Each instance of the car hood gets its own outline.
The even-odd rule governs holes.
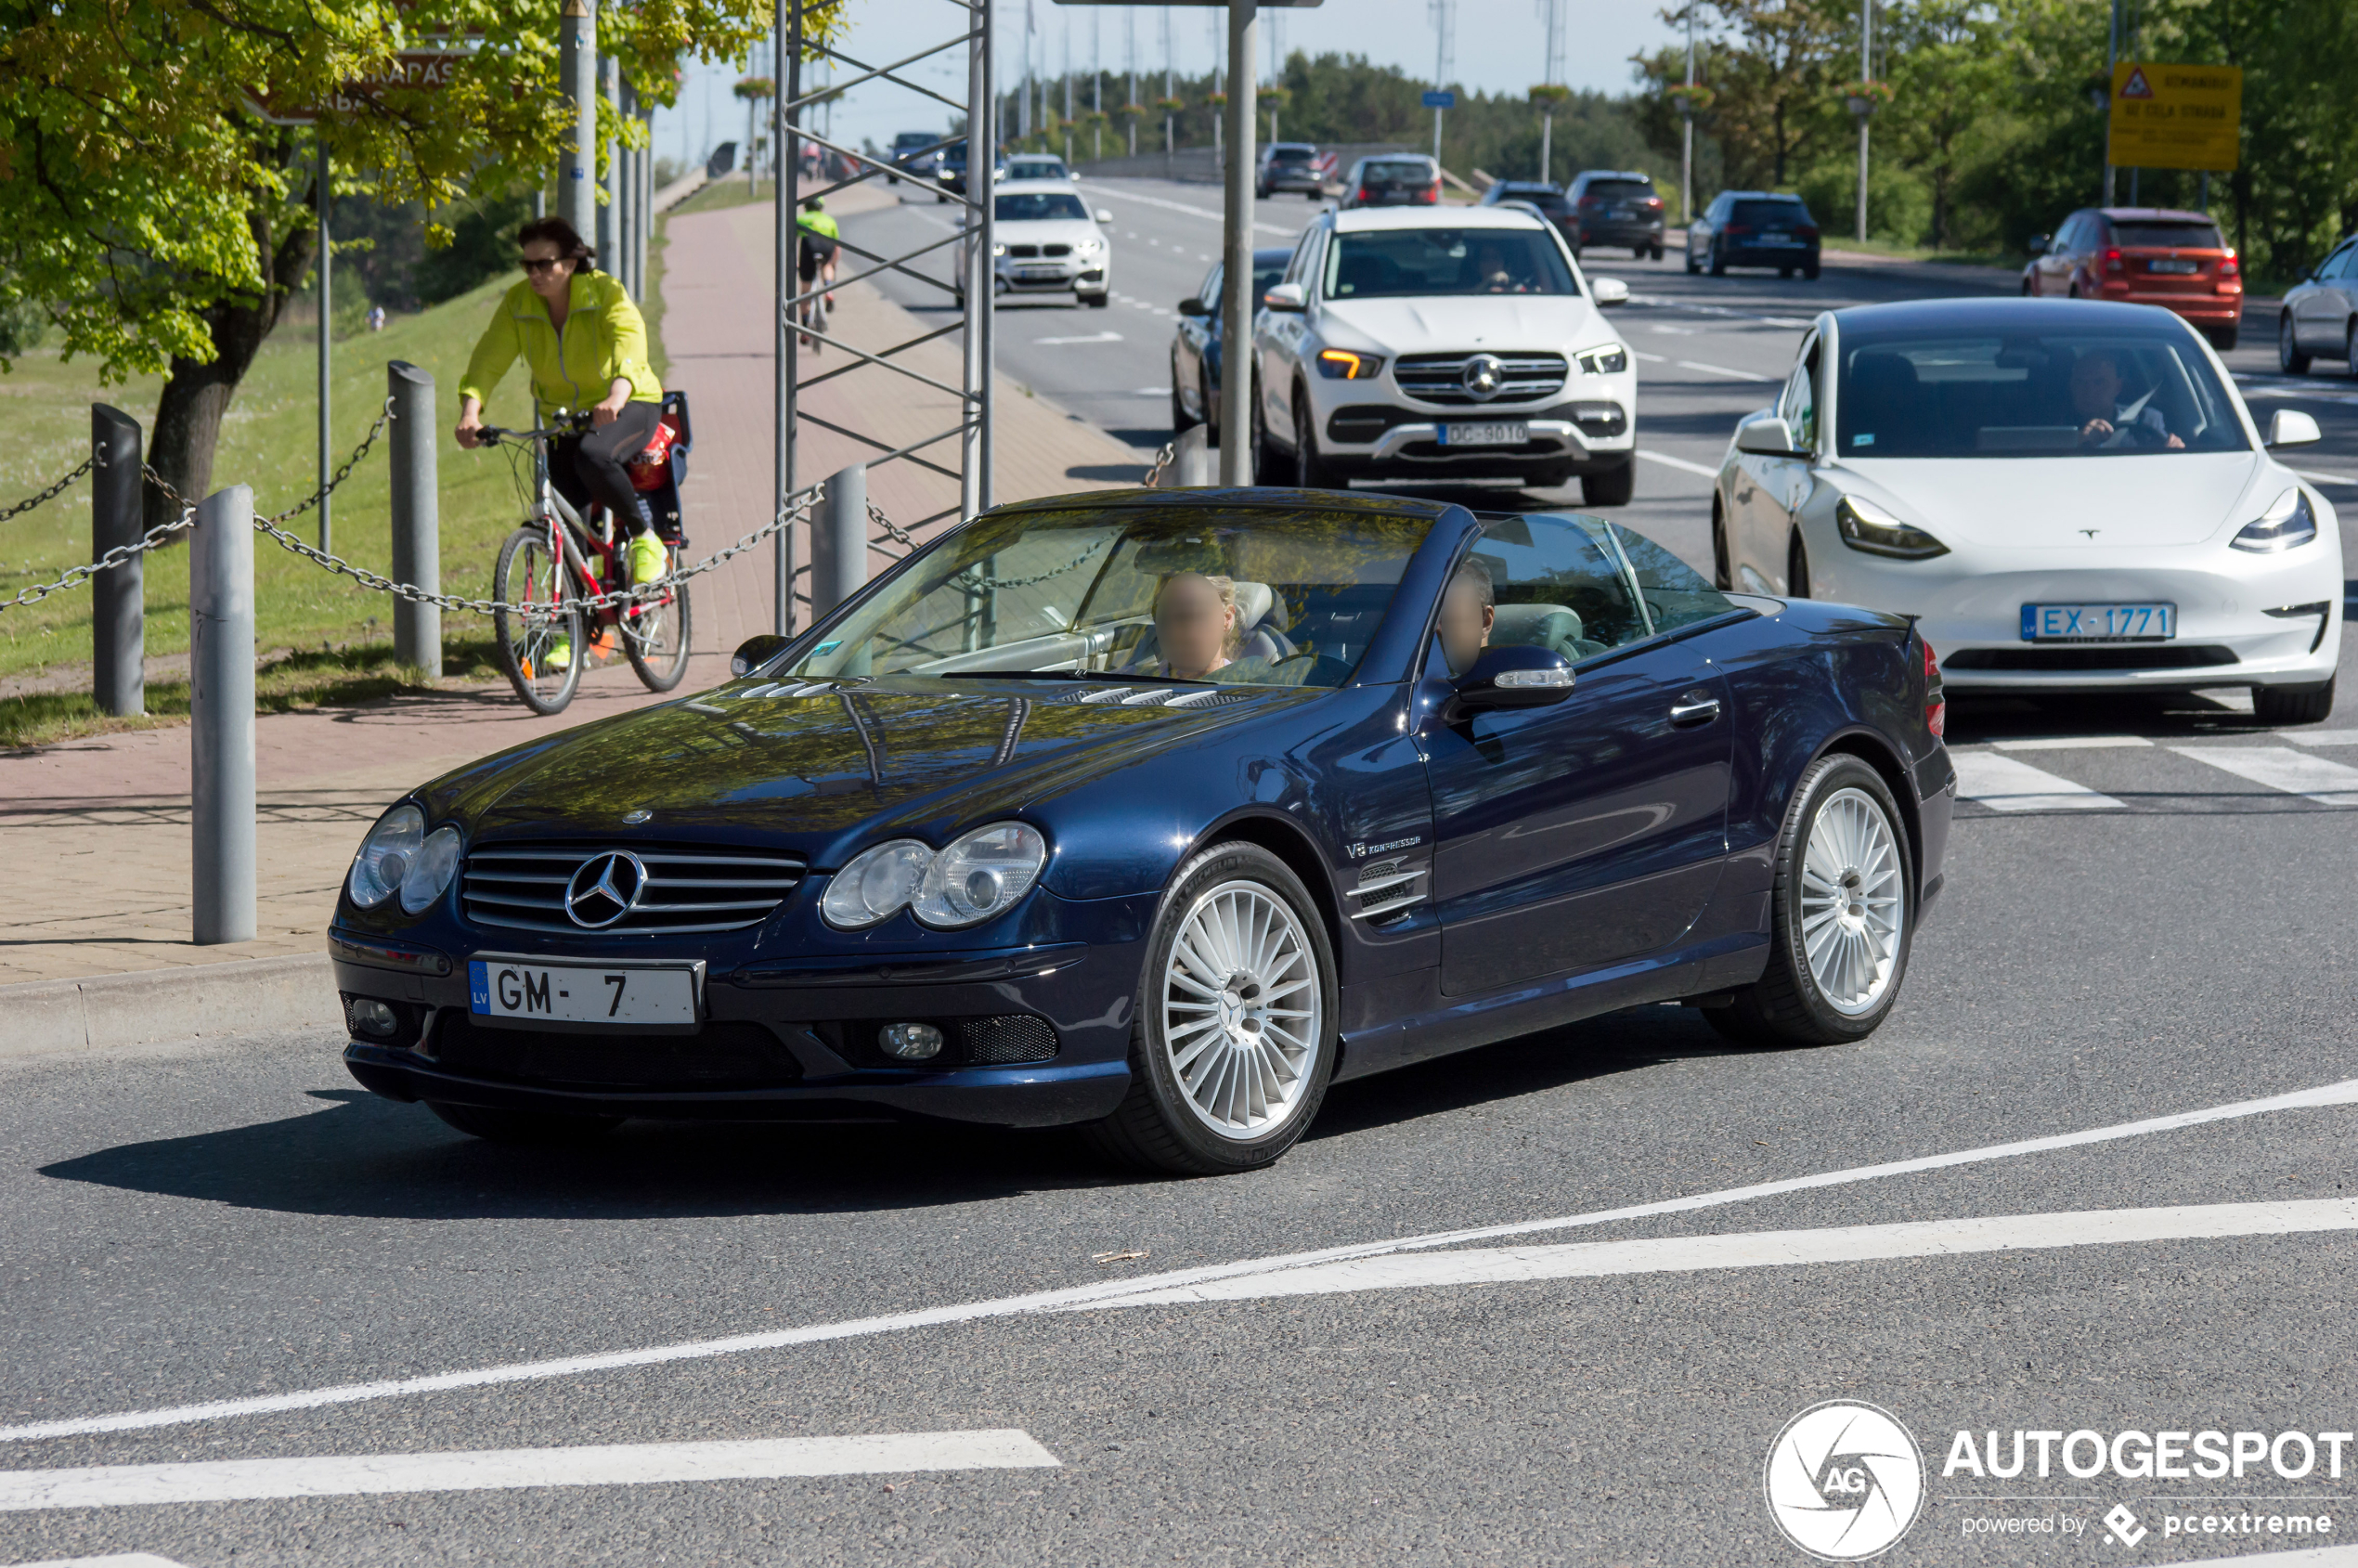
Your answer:
[[[1060,219],[1030,221],[999,221],[994,223],[993,237],[999,242],[1042,243],[1050,242],[1074,243],[1102,238],[1095,223],[1085,220]]]
[[[1596,308],[1585,297],[1566,295],[1486,295],[1384,298],[1324,303],[1321,321],[1340,324],[1369,340],[1368,345],[1398,354],[1430,351],[1573,351],[1618,335],[1600,321]]]
[[[842,836],[884,821],[901,832],[948,831],[1201,738],[1206,732],[1323,694],[1315,690],[1227,688],[1206,708],[1078,702],[1081,693],[1120,685],[890,678],[804,696],[774,695],[769,682],[751,680],[580,727],[461,769],[423,790],[430,816],[460,820],[473,840],[599,835],[718,836],[797,848],[823,867]]]
[[[2021,459],[1860,460],[1839,463],[1822,473],[1840,487],[1879,500],[1951,546],[2026,550],[2192,546],[2251,521],[2276,497],[2266,482],[2274,471],[2285,487],[2295,481],[2257,452]]]

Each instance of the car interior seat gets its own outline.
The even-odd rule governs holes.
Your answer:
[[[1896,449],[1908,454],[1921,453],[1932,434],[1923,428],[1922,388],[1914,362],[1897,353],[1870,351],[1859,355],[1852,366],[1846,395],[1855,406],[1842,411],[1846,452],[1879,455]],[[1860,446],[1854,437],[1860,433],[1876,436],[1871,446]]]
[[[1572,663],[1604,651],[1604,644],[1585,638],[1585,625],[1577,613],[1565,605],[1550,603],[1497,604],[1490,642],[1494,645],[1531,646],[1549,649]]]

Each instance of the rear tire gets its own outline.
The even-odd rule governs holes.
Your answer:
[[[617,1116],[577,1115],[481,1107],[429,1101],[426,1108],[451,1128],[486,1141],[512,1147],[549,1147],[590,1143],[614,1131],[625,1120]]]
[[[2207,334],[2217,352],[2222,355],[2235,350],[2239,340],[2239,326],[2230,326],[2212,330]]]
[[[1815,281],[1819,279],[1820,275],[1820,266],[1814,262],[1802,268],[1802,277],[1805,281]]]
[[[2344,354],[2346,373],[2353,377],[2358,377],[2358,320],[2353,320],[2346,327]]]
[[[679,686],[688,667],[693,640],[693,626],[689,590],[685,581],[672,580],[664,599],[641,603],[635,615],[626,613],[618,628],[626,656],[643,684],[652,692],[668,692]]]
[[[1690,276],[1700,275],[1703,268],[1690,249],[1683,253],[1685,272]]]
[[[1334,957],[1315,904],[1290,867],[1259,845],[1228,842],[1205,850],[1181,865],[1157,918],[1141,979],[1130,1055],[1131,1088],[1115,1112],[1083,1132],[1098,1151],[1135,1169],[1181,1175],[1225,1174],[1266,1167],[1294,1144],[1315,1117],[1334,1066],[1338,1011]],[[1254,946],[1273,956],[1250,960],[1221,933],[1258,927],[1265,933]]]
[[[1584,473],[1581,477],[1583,504],[1592,507],[1616,507],[1628,504],[1634,494],[1635,463],[1633,456],[1613,468]]]
[[[1660,243],[1649,247],[1649,256],[1652,261],[1660,262],[1665,259],[1665,249]]]
[[[2297,376],[2307,374],[2311,364],[2311,356],[2298,349],[2294,332],[2291,310],[2287,307],[2280,313],[2278,342],[2280,369],[2283,374]]]
[[[1725,277],[1727,266],[1719,240],[1716,237],[1713,241],[1709,254],[1708,271],[1712,277]]]
[[[1911,946],[1915,904],[1912,859],[1899,810],[1880,773],[1854,756],[1833,753],[1815,760],[1802,774],[1776,846],[1768,964],[1759,981],[1738,991],[1733,1005],[1704,1010],[1713,1030],[1734,1043],[1756,1046],[1834,1044],[1864,1039],[1881,1025],[1897,1001]]]
[[[535,713],[549,715],[563,711],[577,689],[581,667],[588,654],[582,616],[564,578],[562,564],[550,558],[548,533],[541,527],[527,525],[514,529],[502,544],[495,564],[493,597],[499,603],[521,607],[493,611],[493,625],[499,661],[520,700]],[[564,671],[551,671],[546,655],[561,636],[568,641],[572,654]]]
[[[2319,723],[2330,716],[2334,706],[2337,680],[2331,679],[2319,685],[2290,687],[2253,687],[2252,693],[2255,719],[2261,723],[2274,726]]]

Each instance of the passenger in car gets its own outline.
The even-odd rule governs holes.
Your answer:
[[[2095,348],[2081,352],[2074,361],[2069,386],[2075,418],[2080,421],[2079,445],[2103,448],[2152,446],[2183,450],[2185,442],[2170,430],[2151,392],[2126,404],[2119,401],[2124,381],[2116,354],[2110,349]]]
[[[1478,559],[1469,559],[1459,565],[1443,597],[1437,616],[1436,631],[1443,654],[1452,675],[1465,675],[1488,642],[1496,622],[1496,598],[1494,579],[1487,564]]]

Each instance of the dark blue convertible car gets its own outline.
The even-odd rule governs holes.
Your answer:
[[[424,784],[370,829],[352,866],[330,938],[358,1081],[478,1135],[525,1143],[593,1134],[628,1117],[759,1119],[928,1118],[1013,1126],[1080,1124],[1108,1151],[1149,1169],[1212,1173],[1265,1164],[1303,1134],[1328,1084],[1631,1004],[1686,1001],[1731,1039],[1763,1044],[1858,1040],[1894,1005],[1917,922],[1937,892],[1954,789],[1935,657],[1906,619],[1835,605],[1724,594],[1642,536],[1588,516],[1497,514],[1376,494],[1265,490],[1108,492],[1002,507],[941,538],[801,637],[749,642],[730,684],[506,751]]]

